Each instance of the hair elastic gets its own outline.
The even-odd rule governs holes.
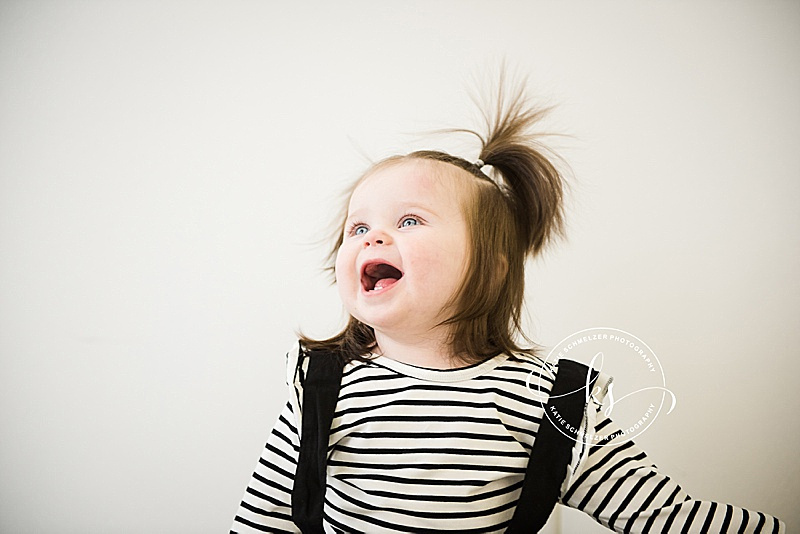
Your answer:
[[[485,162],[481,159],[480,158],[476,160],[475,165],[476,166],[479,168],[481,168],[485,166]]]

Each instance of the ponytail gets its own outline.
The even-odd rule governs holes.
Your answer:
[[[485,139],[477,134],[483,145],[478,159],[495,169],[502,179],[504,192],[511,208],[517,225],[519,242],[526,254],[537,255],[554,237],[564,237],[563,193],[566,183],[550,158],[557,157],[538,142],[537,136],[530,131],[549,110],[528,107],[521,89],[514,93],[506,107],[502,87],[498,98],[496,114],[493,119],[487,117],[488,135]]]

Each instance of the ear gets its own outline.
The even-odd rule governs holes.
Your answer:
[[[495,287],[499,287],[502,283],[503,279],[507,277],[508,271],[508,262],[507,257],[503,254],[498,254],[496,258],[496,266],[494,271],[494,275],[492,281]]]

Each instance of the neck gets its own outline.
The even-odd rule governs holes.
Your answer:
[[[377,346],[376,353],[400,362],[420,367],[436,369],[451,369],[459,366],[460,361],[453,352],[450,346],[440,337],[433,336],[429,338],[399,339],[380,332],[376,330],[375,335]]]

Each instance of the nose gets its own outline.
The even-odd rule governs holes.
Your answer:
[[[378,230],[372,230],[364,241],[364,247],[366,247],[381,245],[387,245],[391,243],[391,239],[389,235],[382,231]]]

